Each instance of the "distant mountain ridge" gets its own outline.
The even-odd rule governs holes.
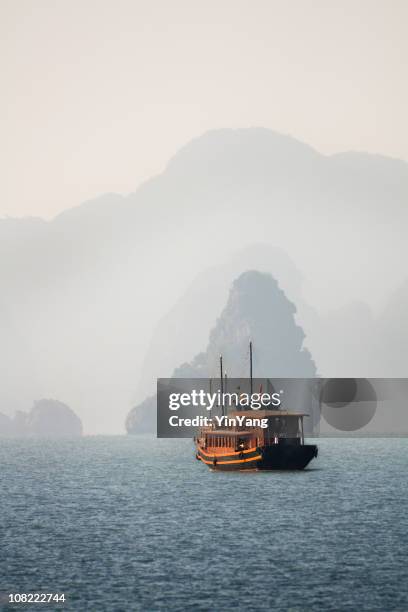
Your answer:
[[[38,219],[0,219],[0,362],[7,364],[9,374],[0,392],[0,411],[11,413],[30,397],[64,397],[68,403],[77,406],[87,432],[120,432],[126,411],[133,403],[145,356],[158,321],[164,316],[202,271],[226,261],[236,252],[258,242],[283,250],[296,264],[304,278],[304,299],[314,308],[324,310],[360,300],[374,309],[405,281],[406,237],[408,189],[408,163],[365,154],[322,155],[295,139],[260,128],[237,130],[217,130],[206,133],[181,149],[168,164],[163,173],[141,185],[136,192],[126,197],[110,193],[63,213],[47,223]],[[23,391],[19,380],[25,381]]]

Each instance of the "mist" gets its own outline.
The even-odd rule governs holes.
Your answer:
[[[49,222],[34,218],[0,220],[1,360],[5,374],[0,394],[0,411],[8,415],[16,409],[29,409],[32,402],[46,396],[67,403],[82,418],[85,433],[123,433],[125,417],[133,403],[143,400],[155,377],[166,375],[179,364],[179,358],[188,359],[200,351],[223,306],[234,277],[250,268],[273,273],[298,309],[297,317],[305,332],[305,346],[310,349],[319,372],[328,376],[406,376],[406,335],[395,332],[393,312],[406,297],[406,250],[405,229],[407,222],[408,164],[379,155],[347,153],[327,157],[300,141],[264,128],[241,130],[215,130],[187,144],[170,159],[163,173],[148,181],[127,197],[111,193],[68,210]],[[184,313],[174,329],[161,323],[173,312]],[[400,329],[405,329],[406,310],[401,307]],[[151,348],[157,343],[162,347],[158,354]],[[200,299],[191,298],[195,290]]]

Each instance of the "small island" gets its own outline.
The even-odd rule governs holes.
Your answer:
[[[9,417],[4,414],[0,413],[0,437],[22,437],[39,438],[44,437],[51,438],[80,437],[83,432],[83,428],[81,420],[71,408],[62,402],[54,399],[43,399],[34,402],[33,406],[29,412],[17,411],[13,417]]]

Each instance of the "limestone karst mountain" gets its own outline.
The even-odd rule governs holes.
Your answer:
[[[308,350],[304,347],[305,334],[295,321],[296,306],[286,296],[274,278],[267,274],[256,271],[246,271],[233,282],[227,303],[210,334],[209,342],[205,353],[195,357],[192,362],[179,366],[174,373],[175,377],[215,376],[218,366],[218,356],[222,354],[230,375],[236,377],[244,376],[248,373],[247,358],[249,341],[252,340],[254,347],[254,368],[258,377],[312,377],[316,375],[316,367]]]
[[[198,348],[207,344],[209,333],[227,300],[233,281],[245,271],[252,269],[272,274],[291,301],[295,302],[298,309],[296,317],[301,326],[311,317],[309,308],[302,299],[302,277],[295,265],[283,250],[266,244],[254,244],[238,250],[228,259],[198,274],[178,300],[160,320],[153,334],[145,357],[135,398],[135,404],[155,391],[157,377],[170,377],[176,364],[188,361]]]
[[[308,350],[304,345],[305,335],[295,320],[296,308],[271,275],[257,271],[247,271],[239,276],[232,284],[227,303],[216,322],[210,334],[206,351],[197,354],[190,361],[177,366],[172,374],[176,378],[186,378],[217,377],[219,354],[222,354],[230,376],[237,378],[248,376],[248,347],[250,339],[255,347],[254,356],[254,369],[257,377],[294,377],[305,378],[317,376],[316,366]],[[154,398],[150,398],[129,412],[126,424],[128,433],[137,433],[146,428],[146,423],[151,422],[151,411],[156,409]]]

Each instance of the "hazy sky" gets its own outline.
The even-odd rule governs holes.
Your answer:
[[[0,186],[0,215],[20,216],[27,215],[53,216],[60,211],[106,191],[130,192],[143,180],[162,170],[169,157],[185,142],[210,128],[262,126],[289,133],[326,153],[352,149],[378,152],[408,160],[408,36],[408,1],[404,0],[155,0],[0,0],[0,61],[2,85],[0,100],[0,161],[3,177]]]

